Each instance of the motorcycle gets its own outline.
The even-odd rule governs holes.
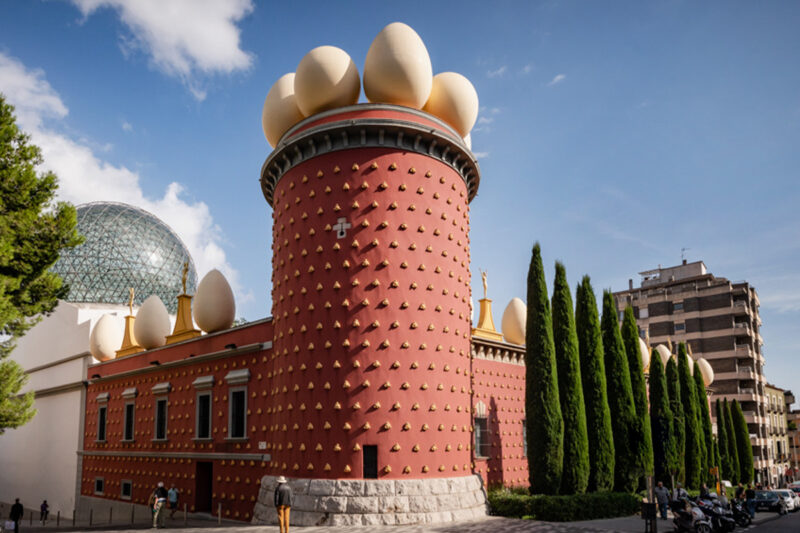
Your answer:
[[[685,498],[680,500],[674,500],[669,504],[674,515],[673,522],[675,526],[675,531],[679,533],[712,533],[712,525],[710,521],[703,511],[699,508],[697,504]]]
[[[731,510],[733,518],[738,526],[744,528],[750,525],[752,521],[752,519],[748,511],[744,502],[740,500],[735,500],[731,505]]]
[[[697,503],[702,512],[703,512],[710,522],[714,533],[730,533],[737,527],[731,511],[723,508],[719,500],[710,498],[698,498]]]

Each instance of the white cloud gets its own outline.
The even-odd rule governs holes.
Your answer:
[[[489,157],[489,152],[473,152],[473,155],[478,159],[485,159]]]
[[[215,267],[225,274],[240,299],[252,297],[249,292],[244,293],[238,281],[238,272],[228,262],[222,245],[223,239],[221,230],[215,223],[208,207],[204,202],[185,200],[183,186],[176,182],[170,183],[161,198],[146,195],[140,186],[139,174],[123,166],[116,166],[99,158],[90,144],[83,138],[74,139],[45,124],[48,119],[62,120],[69,112],[58,94],[47,81],[43,71],[27,69],[21,62],[0,52],[0,90],[15,107],[18,123],[22,129],[31,135],[32,142],[41,148],[44,161],[43,168],[54,171],[59,177],[59,198],[77,204],[94,201],[118,201],[138,206],[154,214],[171,227],[181,238],[191,253],[200,277]]]
[[[492,70],[487,72],[487,77],[492,78],[502,77],[507,71],[507,67],[508,66],[504,65],[494,70]]]
[[[119,17],[130,33],[121,37],[121,47],[126,57],[133,52],[141,50],[148,56],[155,67],[168,75],[181,79],[197,100],[203,100],[207,96],[198,75],[226,74],[249,69],[254,56],[240,48],[240,29],[236,24],[253,11],[253,0],[72,0],[86,19],[100,8],[110,8],[116,11]]]
[[[550,86],[554,86],[562,82],[566,79],[566,75],[564,74],[558,74],[546,85]]]
[[[121,127],[123,131],[130,132],[133,130],[133,126],[126,120],[123,120]]]
[[[527,64],[520,69],[520,74],[525,75],[531,73],[533,69],[533,65],[531,64]]]

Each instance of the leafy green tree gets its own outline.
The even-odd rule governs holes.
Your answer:
[[[738,483],[738,476],[736,476],[731,463],[729,452],[727,428],[726,419],[720,399],[716,398],[716,409],[717,431],[718,437],[717,441],[719,458],[719,464],[721,471],[720,475],[722,479],[730,480],[733,483]]]
[[[586,491],[589,475],[589,457],[586,415],[581,380],[579,350],[571,295],[567,280],[565,267],[557,261],[552,301],[552,323],[556,360],[561,411],[564,423],[564,459],[560,494],[580,494]]]
[[[675,435],[675,441],[674,454],[671,458],[671,471],[678,482],[685,482],[685,423],[680,390],[681,391],[678,368],[674,357],[670,357],[666,366],[667,385],[669,394],[670,406],[673,417],[673,428]]]
[[[74,207],[66,203],[55,201],[57,178],[52,172],[37,173],[37,166],[43,162],[39,148],[29,143],[29,136],[22,132],[15,123],[14,109],[0,94],[0,340],[0,433],[6,428],[15,428],[29,421],[34,415],[32,395],[17,396],[25,381],[22,369],[13,361],[5,360],[14,348],[17,340],[45,314],[52,312],[60,299],[69,292],[60,277],[49,270],[58,258],[61,249],[78,245],[83,240],[76,231],[77,217]]]
[[[723,402],[724,420],[726,431],[728,438],[728,454],[731,465],[731,477],[730,481],[733,483],[744,482],[740,470],[740,462],[736,435],[733,420],[731,407],[726,398]]]
[[[739,403],[734,399],[731,406],[731,415],[733,422],[735,436],[740,468],[739,471],[739,481],[743,483],[749,483],[752,481],[754,472],[752,447],[749,434],[749,430],[743,412]]]
[[[624,313],[624,317],[620,328],[626,354],[627,354],[631,385],[636,412],[636,416],[633,422],[633,446],[636,451],[637,469],[641,478],[653,474],[653,449],[650,418],[643,365],[641,358],[640,342],[638,328],[632,306],[627,306]]]
[[[712,427],[705,385],[698,363],[694,362],[694,380],[696,389],[696,393],[698,413],[701,431],[701,437],[704,444],[703,480],[710,483],[713,477],[710,473],[710,468],[714,467],[716,458],[714,453]]]
[[[683,409],[685,425],[685,479],[687,487],[696,489],[700,487],[701,482],[702,454],[700,429],[698,423],[695,388],[690,372],[685,344],[680,342],[677,356],[680,384],[681,401]]]
[[[669,402],[666,377],[661,359],[657,351],[653,350],[651,357],[649,376],[650,420],[651,424],[654,461],[654,473],[656,480],[664,482],[666,486],[671,486],[671,460],[675,454],[675,437],[672,413]]]
[[[530,489],[533,494],[557,494],[561,485],[563,462],[563,447],[564,429],[559,397],[557,372],[551,313],[541,255],[540,246],[537,242],[533,248],[527,283],[526,370],[526,417]]]
[[[714,465],[717,469],[718,474],[721,480],[723,479],[721,475],[720,464],[721,466],[720,450],[719,443],[715,436],[713,438],[713,445],[714,461]]]
[[[588,488],[590,492],[602,492],[611,491],[614,483],[615,453],[610,411],[607,392],[603,345],[597,304],[589,276],[584,276],[577,288],[575,318],[580,357],[580,370],[585,406],[589,447],[589,461],[590,467]]]
[[[632,492],[636,490],[639,477],[635,425],[636,411],[632,392],[629,366],[618,323],[616,307],[612,293],[606,289],[603,294],[603,307],[601,325],[605,358],[608,400],[610,409],[613,414],[612,425],[615,450],[615,473],[614,490],[618,492]]]

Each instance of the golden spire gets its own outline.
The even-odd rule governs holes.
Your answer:
[[[129,300],[128,304],[129,308],[129,315],[133,316],[133,307],[135,292],[133,287],[129,287]]]
[[[129,296],[129,300],[128,304],[129,308],[129,315],[125,317],[125,324],[124,337],[120,349],[116,351],[116,356],[117,358],[133,354],[142,351],[142,348],[138,345],[134,335],[134,329],[135,317],[133,313],[133,307],[135,292],[133,287],[128,287]]]
[[[169,344],[190,339],[201,335],[201,331],[195,328],[192,319],[191,304],[192,296],[186,294],[186,285],[188,274],[188,268],[189,264],[188,261],[183,263],[182,274],[182,292],[178,297],[178,307],[175,325],[172,334],[166,337],[166,343]]]
[[[183,263],[182,278],[182,294],[186,294],[186,284],[187,280],[189,263],[187,261]]]
[[[504,336],[496,330],[493,320],[491,306],[492,300],[488,299],[487,294],[488,290],[487,271],[480,270],[484,292],[484,298],[479,300],[480,306],[480,312],[477,327],[472,328],[472,335],[497,341],[502,341]]]

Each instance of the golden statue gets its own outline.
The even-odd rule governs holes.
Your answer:
[[[188,261],[184,262],[183,266],[182,275],[182,288],[183,294],[186,294],[186,285],[188,273],[188,268],[189,264]]]
[[[481,270],[479,270],[481,274],[483,288],[484,294],[484,299],[487,299],[488,286],[487,275],[487,271]]]
[[[133,316],[133,309],[134,297],[135,293],[134,288],[130,287],[129,290],[129,303],[128,301],[130,317],[131,316]]]

